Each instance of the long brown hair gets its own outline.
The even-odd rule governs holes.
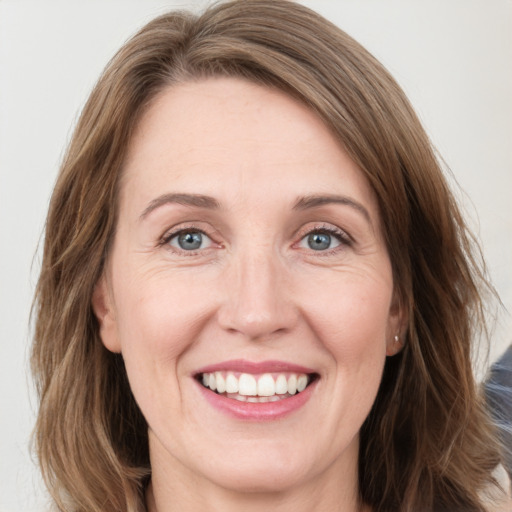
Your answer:
[[[284,91],[316,111],[365,174],[378,196],[384,234],[393,268],[396,289],[409,318],[406,342],[401,354],[387,360],[379,395],[361,431],[359,474],[361,500],[377,511],[484,511],[479,492],[491,482],[490,472],[499,460],[498,447],[472,373],[471,350],[476,328],[483,323],[483,308],[479,290],[484,281],[466,226],[444,179],[430,143],[403,92],[381,64],[344,32],[305,7],[282,0],[246,0],[217,4],[198,16],[176,11],[153,20],[124,45],[108,65],[85,105],[61,168],[48,213],[43,260],[34,309],[36,318],[32,365],[40,397],[40,409],[34,438],[44,478],[60,511],[138,511],[144,509],[144,489],[150,474],[146,424],[131,394],[121,356],[107,351],[100,340],[90,298],[102,271],[116,227],[117,191],[131,134],[142,113],[158,92],[175,83],[213,76],[238,77]]]

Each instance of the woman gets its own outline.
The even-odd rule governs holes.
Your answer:
[[[491,471],[500,463],[499,447],[472,374],[470,355],[474,331],[483,321],[479,287],[484,284],[465,225],[444,180],[426,136],[402,91],[377,61],[348,36],[311,11],[288,1],[250,1],[219,4],[198,17],[185,13],[169,13],[148,24],[119,51],[105,71],[83,111],[56,184],[47,221],[43,266],[37,292],[37,320],[32,362],[42,400],[35,437],[43,473],[58,508],[68,511],[271,510],[417,511],[490,510]]]

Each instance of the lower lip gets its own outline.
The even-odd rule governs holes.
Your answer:
[[[207,389],[198,382],[197,384],[206,400],[215,408],[229,415],[238,419],[253,421],[269,421],[278,419],[290,414],[304,406],[311,396],[318,380],[314,380],[307,388],[293,396],[274,402],[264,402],[260,403],[246,402],[239,401],[235,399],[231,399]]]

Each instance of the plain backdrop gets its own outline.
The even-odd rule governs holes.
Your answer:
[[[68,0],[0,0],[0,512],[44,511],[46,500],[28,445],[36,407],[28,371],[29,309],[41,259],[36,249],[41,238],[48,201],[61,158],[80,109],[106,62],[127,38],[151,18],[175,6],[199,9],[205,1],[176,2],[151,0],[91,0],[84,2]],[[336,0],[304,2],[335,22],[374,53],[389,69],[408,94],[433,141],[463,191],[456,192],[482,242],[491,277],[509,312],[512,307],[512,4],[510,0]],[[493,336],[492,360],[512,341],[511,316],[504,312]]]

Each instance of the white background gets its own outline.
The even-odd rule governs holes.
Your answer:
[[[29,312],[40,261],[36,249],[41,236],[49,197],[62,155],[78,113],[104,65],[124,41],[145,22],[174,6],[198,8],[206,2],[142,1],[0,0],[0,512],[23,512],[44,510],[45,498],[28,448],[35,407],[28,371]],[[507,309],[512,311],[512,0],[333,0],[305,2],[339,25],[373,52],[391,71],[412,100],[433,141],[463,189],[464,206],[481,239],[491,275]],[[511,315],[503,314],[493,340],[491,358],[495,358],[512,340]]]

